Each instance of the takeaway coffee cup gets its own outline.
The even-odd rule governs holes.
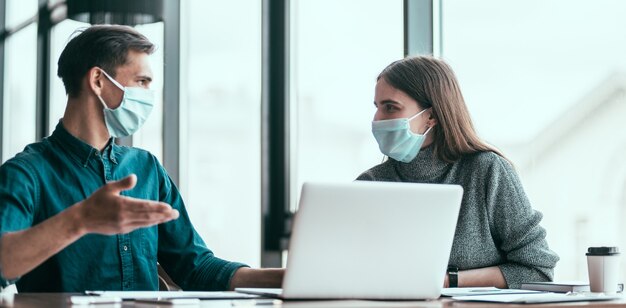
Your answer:
[[[587,258],[590,288],[591,292],[614,293],[618,291],[619,258],[620,254],[617,247],[589,247],[586,254]]]

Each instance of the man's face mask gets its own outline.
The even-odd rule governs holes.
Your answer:
[[[112,137],[119,138],[126,137],[131,135],[138,131],[145,122],[153,109],[155,97],[154,91],[138,87],[124,87],[103,70],[101,70],[106,77],[116,86],[124,92],[121,104],[116,109],[110,109],[99,94],[98,97],[104,107],[104,119],[109,133]]]
[[[418,154],[425,139],[426,134],[430,131],[430,127],[422,134],[416,134],[411,131],[409,122],[429,109],[425,109],[410,118],[403,118],[375,121],[372,122],[372,132],[379,145],[380,151],[385,155],[401,162],[407,163],[413,160]]]

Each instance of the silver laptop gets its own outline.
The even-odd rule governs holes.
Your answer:
[[[304,183],[290,242],[287,266],[282,289],[239,288],[235,291],[287,299],[434,299],[440,296],[452,244],[463,191],[461,186],[455,185],[356,181],[344,184]]]

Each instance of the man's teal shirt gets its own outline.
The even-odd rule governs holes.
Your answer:
[[[126,196],[166,202],[179,211],[180,215],[178,219],[156,226],[138,229],[130,233],[111,236],[94,234],[84,236],[17,280],[18,292],[81,292],[87,290],[158,290],[157,260],[173,280],[185,290],[224,290],[228,288],[232,274],[244,264],[220,260],[209,250],[192,225],[179,192],[174,184],[156,158],[149,152],[135,148],[116,145],[112,142],[101,152],[71,135],[60,122],[51,136],[28,146],[20,153],[0,166],[0,235],[29,228],[40,223],[88,197],[107,182],[121,179],[133,173],[137,175],[137,185],[132,189],[121,193]],[[4,285],[11,283],[0,277],[0,282]]]

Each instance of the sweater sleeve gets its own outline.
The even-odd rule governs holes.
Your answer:
[[[355,181],[375,181],[375,178],[368,172],[364,172],[355,179]]]
[[[519,288],[523,282],[538,281],[551,281],[553,277],[553,270],[559,258],[556,253],[549,249],[546,239],[546,230],[539,224],[542,218],[542,214],[532,208],[517,174],[510,164],[500,157],[492,165],[488,176],[487,195],[487,203],[491,218],[491,226],[494,238],[500,250],[508,262],[499,265],[509,288]]]

